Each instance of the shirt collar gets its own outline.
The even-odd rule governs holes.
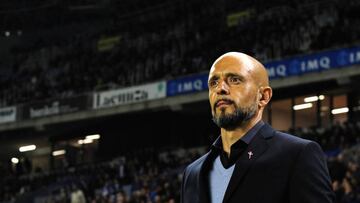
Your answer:
[[[261,120],[253,126],[240,140],[241,140],[247,144],[247,146],[259,130],[265,123]],[[218,149],[223,149],[222,144],[221,136],[219,136],[212,145],[212,147],[214,147]],[[239,139],[238,141],[233,144],[233,145],[239,142]]]
[[[227,154],[223,149],[221,137],[220,135],[214,143],[213,142],[212,148],[216,150],[220,156],[220,158],[221,162],[225,168],[229,168],[230,167],[236,162],[239,157],[249,144],[260,128],[264,125],[264,121],[259,121],[256,125],[251,128],[244,136],[233,144],[230,149],[230,156],[229,158]]]

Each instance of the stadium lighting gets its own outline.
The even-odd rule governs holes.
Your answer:
[[[32,151],[36,149],[36,146],[34,145],[26,145],[28,146],[23,146],[19,148],[19,151],[22,152]]]
[[[309,108],[312,108],[313,104],[312,106],[312,103],[306,103],[304,104],[294,105],[293,108],[295,111]]]
[[[82,140],[78,140],[78,144],[80,144],[80,145],[92,143],[94,141],[91,139],[86,139]]]
[[[325,96],[324,95],[321,95],[317,96],[313,96],[304,98],[304,102],[308,103],[309,102],[314,102],[320,100],[324,100],[325,98]]]
[[[345,107],[341,108],[333,109],[331,112],[333,115],[345,113],[349,112],[349,108],[348,107]]]
[[[88,144],[93,142],[93,140],[91,139],[84,139],[83,142],[84,144]]]
[[[86,139],[93,140],[100,139],[100,135],[98,134],[93,134],[95,135],[90,135],[86,136],[85,140]]]
[[[52,156],[58,156],[66,154],[66,151],[64,150],[57,150],[52,152]]]
[[[11,157],[11,161],[14,165],[15,164],[19,163],[19,159],[14,157],[12,159]]]

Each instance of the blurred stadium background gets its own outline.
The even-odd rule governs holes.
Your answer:
[[[267,67],[274,90],[274,97],[265,114],[264,120],[278,130],[291,132],[298,136],[317,141],[325,151],[338,203],[360,203],[360,145],[360,1],[320,0],[291,1],[279,0],[191,0],[153,1],[129,0],[96,0],[50,1],[3,0],[0,4],[0,104],[0,202],[71,202],[142,203],[179,202],[179,189],[183,170],[186,165],[206,151],[208,147],[219,134],[217,127],[212,123],[207,94],[207,72],[215,58],[228,51],[239,51],[247,53],[261,60]]]

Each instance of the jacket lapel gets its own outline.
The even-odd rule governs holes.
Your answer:
[[[256,160],[258,158],[267,150],[268,146],[266,139],[267,138],[271,136],[272,136],[274,130],[269,126],[266,123],[258,132],[250,143],[247,148],[242,154],[236,163],[235,168],[224,196],[223,203],[228,202],[229,199],[233,193],[244,177],[244,176],[251,167],[251,166]]]
[[[206,203],[210,202],[209,189],[208,174],[211,169],[213,161],[214,161],[216,157],[216,153],[212,150],[209,151],[207,155],[200,167],[200,172],[198,176],[199,192],[199,202],[202,203]]]

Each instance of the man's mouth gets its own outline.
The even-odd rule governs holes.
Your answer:
[[[233,102],[229,100],[220,100],[216,102],[215,107],[218,107],[216,108],[228,105],[231,105]]]

